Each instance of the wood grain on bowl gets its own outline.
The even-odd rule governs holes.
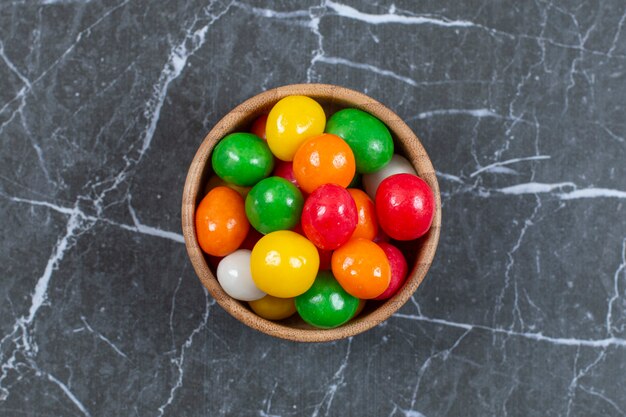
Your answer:
[[[390,317],[409,299],[423,281],[433,261],[439,238],[441,222],[441,204],[439,188],[434,168],[428,155],[413,131],[392,111],[377,101],[360,92],[337,86],[324,84],[296,84],[269,90],[246,100],[221,119],[207,135],[201,144],[189,168],[182,199],[182,228],[189,257],[200,280],[214,298],[227,312],[247,326],[272,336],[295,341],[308,342],[321,342],[337,340],[355,335],[370,329]],[[259,116],[268,112],[277,101],[289,95],[305,95],[318,101],[329,115],[342,108],[353,107],[369,112],[387,125],[393,137],[397,153],[403,154],[413,165],[419,176],[427,182],[435,194],[436,208],[431,230],[413,245],[414,251],[409,258],[409,276],[405,284],[395,296],[383,303],[368,302],[364,312],[355,319],[338,328],[326,330],[314,328],[303,322],[297,315],[283,321],[275,322],[263,319],[250,310],[247,305],[230,297],[223,291],[198,244],[194,223],[196,207],[202,197],[205,184],[211,172],[210,161],[211,152],[217,142],[227,134],[239,131],[247,131],[251,123]]]

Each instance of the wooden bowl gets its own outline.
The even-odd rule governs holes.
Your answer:
[[[277,88],[259,94],[247,100],[228,113],[207,135],[200,146],[189,168],[182,199],[182,228],[187,250],[194,268],[200,280],[214,298],[227,312],[247,326],[272,336],[295,341],[308,342],[320,342],[337,340],[358,334],[375,326],[388,318],[408,300],[422,282],[432,262],[439,239],[441,219],[441,205],[439,187],[433,166],[424,148],[414,133],[394,112],[375,100],[362,93],[335,85],[317,84],[296,84]],[[223,291],[209,265],[198,243],[194,223],[196,207],[204,195],[204,186],[212,171],[210,164],[210,155],[219,140],[229,133],[248,130],[252,122],[259,116],[268,112],[277,101],[289,95],[304,95],[312,98],[321,104],[328,116],[343,108],[352,107],[366,111],[377,117],[387,125],[394,139],[396,151],[409,159],[418,173],[432,188],[436,201],[436,210],[431,230],[423,237],[403,248],[409,263],[409,275],[405,284],[393,298],[383,302],[368,301],[364,310],[359,316],[342,326],[332,329],[319,329],[311,327],[299,318],[297,314],[288,319],[277,322],[266,320],[256,315],[245,302],[236,301]]]

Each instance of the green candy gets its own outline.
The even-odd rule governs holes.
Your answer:
[[[300,220],[304,199],[299,189],[286,179],[274,176],[262,180],[255,185],[250,191],[246,198],[245,205],[246,214],[250,223],[255,229],[264,234],[279,230],[285,230],[290,229],[297,225]]]
[[[369,173],[377,171],[384,167],[392,158],[394,151],[394,146],[392,137],[387,127],[380,120],[368,113],[354,108],[349,108],[337,112],[327,121],[326,132],[337,135],[347,142],[354,154],[356,163],[356,170],[360,173]]]
[[[355,314],[359,305],[359,299],[347,293],[336,280],[330,271],[319,271],[317,276],[313,284],[309,290],[295,298],[295,303],[296,309],[303,320],[313,326],[327,329],[337,327],[349,321]]]
[[[218,143],[213,152],[211,161],[214,170],[217,175],[225,181],[240,186],[252,186],[262,179],[266,177],[272,172],[274,165],[274,158],[266,142],[255,135],[250,133],[234,133],[226,136]]]

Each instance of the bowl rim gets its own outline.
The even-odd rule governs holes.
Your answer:
[[[225,115],[207,134],[200,145],[189,167],[183,192],[181,212],[182,232],[189,258],[200,281],[222,308],[232,316],[249,327],[274,337],[298,342],[329,342],[353,336],[370,329],[389,318],[406,303],[423,281],[433,261],[439,241],[441,222],[441,201],[439,187],[434,168],[428,154],[415,134],[397,114],[376,100],[358,91],[336,85],[312,84],[291,84],[264,91],[244,101]],[[213,146],[226,135],[233,132],[235,127],[251,122],[249,114],[268,108],[269,103],[274,103],[288,95],[303,95],[325,102],[338,103],[366,111],[385,123],[394,137],[394,142],[400,145],[404,153],[419,174],[430,186],[435,196],[436,208],[431,229],[422,239],[422,245],[410,270],[405,284],[396,294],[370,313],[358,317],[334,329],[297,328],[262,318],[225,293],[214,276],[198,243],[195,230],[195,218],[196,204]]]

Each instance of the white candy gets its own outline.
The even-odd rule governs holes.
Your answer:
[[[253,301],[264,297],[266,293],[257,288],[252,279],[251,275],[250,264],[251,250],[240,249],[228,255],[221,260],[217,268],[217,278],[221,286],[226,293],[237,300],[246,301]]]
[[[385,167],[378,171],[368,174],[364,174],[362,180],[365,190],[372,200],[375,200],[376,191],[381,182],[386,178],[393,175],[401,173],[407,173],[417,175],[415,170],[409,161],[405,158],[397,154],[394,154],[390,162]]]

